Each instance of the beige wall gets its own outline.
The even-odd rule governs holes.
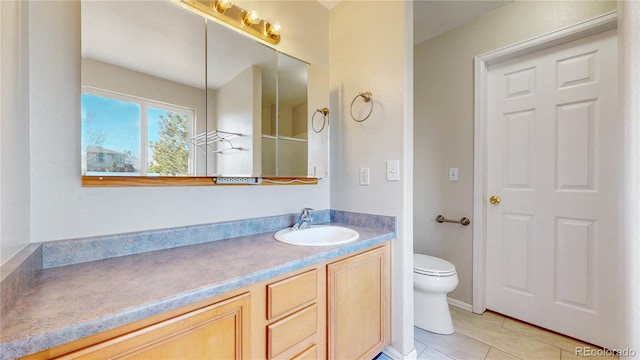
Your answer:
[[[412,3],[403,1],[341,1],[330,13],[330,93],[331,205],[334,209],[398,216],[398,238],[392,242],[392,316],[393,348],[401,355],[407,355],[413,348],[413,318],[412,297],[413,292],[412,263],[412,216],[411,199],[406,197],[412,190],[412,138],[409,134],[412,130],[411,86],[412,36]],[[370,118],[361,123],[352,120],[349,107],[353,98],[361,91],[371,91],[373,95],[373,110]],[[400,160],[400,181],[386,181],[386,160]],[[370,168],[370,186],[359,186],[359,168]],[[360,102],[354,112],[359,115]],[[364,106],[363,111],[368,112],[368,108]]]
[[[26,4],[15,1],[1,1],[0,6],[0,53],[2,54],[0,62],[1,75],[0,88],[0,203],[0,263],[4,263],[29,243],[29,218],[30,200],[29,185],[30,181],[29,164],[29,119],[28,82],[29,76],[27,63],[28,55],[28,8]]]
[[[460,283],[450,297],[468,304],[472,303],[472,230],[473,222],[481,219],[472,219],[472,226],[466,227],[435,223],[435,217],[439,214],[453,218],[472,217],[473,200],[473,60],[476,56],[565,27],[616,9],[616,1],[518,1],[496,10],[468,24],[415,46],[414,53],[414,99],[415,103],[414,134],[415,174],[416,184],[414,194],[414,247],[416,252],[429,254],[449,260],[457,267]],[[448,182],[448,168],[459,167],[459,182]]]
[[[307,172],[308,158],[308,144],[307,140],[296,139],[291,137],[278,137],[278,160],[277,158],[278,175],[281,176],[293,175],[298,176],[306,176]]]
[[[305,101],[292,107],[292,115],[291,136],[302,139],[308,139],[308,122],[307,115],[309,111],[313,112],[315,109],[309,109],[307,101]]]
[[[93,59],[82,58],[82,85],[153,100],[166,103],[195,109],[197,113],[205,113],[204,91],[194,87],[157,77]]]

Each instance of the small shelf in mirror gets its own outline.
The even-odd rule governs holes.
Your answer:
[[[196,135],[190,138],[191,143],[196,146],[206,147],[207,146],[212,146],[215,144],[222,142],[226,142],[229,146],[228,148],[218,149],[212,152],[215,153],[223,153],[230,150],[242,150],[242,147],[238,147],[233,145],[233,143],[228,139],[241,136],[243,135],[241,133],[227,132],[225,131],[216,130],[209,132],[204,132]]]

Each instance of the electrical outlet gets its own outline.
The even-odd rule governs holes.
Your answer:
[[[398,181],[400,180],[399,167],[399,160],[390,160],[386,162],[387,177],[386,175],[387,181]]]
[[[370,184],[369,175],[369,168],[360,168],[360,185],[365,185],[365,186]]]
[[[449,181],[458,181],[458,168],[449,168]]]

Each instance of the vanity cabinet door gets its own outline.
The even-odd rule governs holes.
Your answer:
[[[246,293],[229,299],[164,321],[60,357],[60,359],[220,359],[242,359],[244,354],[248,354],[249,344],[249,304],[250,294]]]
[[[373,359],[390,341],[390,284],[389,247],[386,245],[327,265],[328,307],[328,359]]]

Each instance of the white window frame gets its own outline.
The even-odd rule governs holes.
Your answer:
[[[190,118],[188,122],[188,137],[190,138],[194,136],[196,120],[196,109],[178,105],[121,93],[89,86],[82,86],[82,94],[89,94],[127,102],[136,104],[140,106],[140,129],[141,133],[140,144],[140,163],[139,176],[148,176],[148,167],[149,161],[148,157],[149,151],[148,126],[148,108],[150,107],[176,113],[187,114]],[[195,176],[196,172],[196,152],[195,145],[189,140],[189,153],[188,174],[185,176]]]

